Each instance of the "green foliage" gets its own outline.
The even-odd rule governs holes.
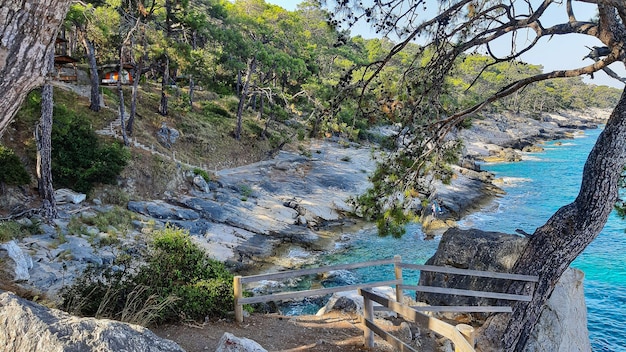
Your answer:
[[[202,108],[204,113],[211,113],[220,116],[228,118],[232,118],[233,117],[231,113],[227,110],[220,106],[212,102],[204,102]]]
[[[167,227],[156,233],[143,260],[145,264],[135,268],[129,257],[121,257],[119,262],[115,263],[116,271],[113,266],[105,268],[91,268],[72,286],[63,290],[63,308],[82,315],[106,317],[126,321],[125,317],[131,317],[145,325],[152,323],[174,322],[188,319],[200,321],[208,317],[225,317],[233,307],[232,276],[221,262],[210,259],[203,250],[193,243],[186,231]]]
[[[65,187],[88,194],[96,183],[115,183],[117,177],[125,166],[130,156],[129,151],[117,142],[107,145],[100,142],[92,128],[90,122],[85,116],[75,113],[63,106],[55,106],[54,113],[54,121],[52,135],[52,164],[53,178],[57,187]]]
[[[193,170],[194,174],[201,176],[206,182],[212,181],[207,171],[198,168],[194,168]]]
[[[40,234],[42,233],[41,225],[41,221],[36,219],[32,219],[29,223],[22,223],[15,221],[6,221],[0,222],[0,242],[6,242],[12,239],[19,239],[30,236]]]
[[[30,176],[18,156],[11,150],[1,145],[0,146],[0,184],[15,185],[19,185],[28,184],[30,181]]]
[[[132,221],[134,217],[134,213],[124,208],[117,206],[115,206],[108,211],[102,212],[98,212],[95,216],[84,218],[83,222],[88,225],[97,227],[100,232],[108,232],[111,226],[124,234],[132,229]]]
[[[251,196],[253,195],[253,190],[249,185],[243,184],[238,185],[239,191],[242,196],[241,200],[245,201]]]

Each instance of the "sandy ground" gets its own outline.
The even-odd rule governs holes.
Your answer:
[[[159,336],[175,341],[188,352],[215,351],[224,332],[229,332],[238,337],[243,337],[251,339],[257,342],[269,351],[307,351],[326,352],[369,351],[373,352],[392,351],[394,350],[377,336],[374,349],[366,349],[363,343],[363,334],[359,317],[352,313],[332,312],[322,316],[302,316],[292,317],[273,314],[254,314],[244,319],[243,323],[238,324],[229,320],[224,320],[197,325],[168,325],[151,330]],[[383,321],[383,329],[396,335],[400,335],[399,322]],[[419,351],[432,351],[433,347],[423,343]]]

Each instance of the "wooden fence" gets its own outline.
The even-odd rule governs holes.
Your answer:
[[[364,317],[366,345],[373,342],[372,331],[377,333],[389,341],[395,339],[373,324],[373,315],[367,312],[373,309],[372,301],[395,311],[411,321],[441,334],[454,342],[458,352],[473,351],[473,339],[471,335],[472,327],[468,326],[455,327],[421,313],[422,311],[436,312],[500,312],[507,313],[512,311],[511,306],[428,306],[410,307],[403,304],[404,290],[433,293],[514,301],[531,301],[535,283],[539,281],[537,276],[481,271],[437,266],[402,263],[400,255],[389,259],[314,268],[248,276],[234,276],[234,300],[236,321],[243,322],[243,305],[257,303],[297,298],[318,296],[340,292],[358,290],[364,298],[364,308],[366,312]],[[243,297],[243,285],[264,280],[276,280],[316,274],[337,270],[345,270],[393,264],[395,280],[373,282],[369,283],[299,291],[284,292],[250,297]],[[424,271],[527,282],[533,285],[527,295],[523,295],[419,285],[404,285],[403,280],[403,269]],[[391,301],[383,297],[378,296],[365,289],[382,286],[394,286],[396,290],[396,301]],[[400,351],[413,351],[409,346],[398,347]]]
[[[473,327],[465,324],[460,324],[453,326],[438,319],[419,312],[413,308],[401,303],[390,300],[375,293],[367,289],[359,289],[359,293],[364,299],[364,313],[363,322],[365,326],[364,333],[365,346],[369,348],[374,347],[374,337],[373,332],[377,334],[394,347],[398,351],[418,352],[416,350],[379,327],[374,322],[373,301],[403,316],[403,318],[416,324],[421,327],[427,328],[447,338],[453,342],[455,346],[455,352],[474,352],[474,346]]]
[[[233,285],[234,293],[234,300],[236,321],[243,322],[243,305],[257,303],[304,297],[320,296],[335,293],[356,290],[360,288],[366,288],[384,286],[394,286],[398,287],[403,281],[395,280],[374,282],[365,284],[349,285],[327,288],[300,291],[284,292],[273,294],[248,297],[243,297],[243,284],[257,282],[264,280],[275,280],[317,274],[330,271],[339,270],[347,270],[360,268],[394,264],[396,268],[400,263],[400,257],[397,256],[392,259],[379,260],[357,263],[330,266],[281,272],[248,276],[235,276]]]

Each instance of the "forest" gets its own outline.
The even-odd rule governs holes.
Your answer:
[[[237,118],[235,138],[240,137],[244,112],[251,110],[261,119],[296,117],[304,124],[308,136],[319,136],[325,133],[342,133],[353,139],[364,138],[364,132],[373,125],[394,123],[401,119],[400,107],[414,99],[404,88],[407,84],[406,69],[417,60],[428,61],[434,52],[411,42],[375,77],[365,68],[368,64],[382,60],[396,44],[388,38],[365,39],[340,29],[338,21],[315,0],[301,2],[296,11],[288,11],[260,0],[239,0],[232,2],[220,0],[165,0],[141,1],[101,0],[73,4],[60,33],[73,44],[68,53],[93,71],[105,64],[121,65],[131,71],[135,83],[160,81],[161,89],[158,111],[163,115],[169,114],[168,98],[177,97],[175,104],[192,106],[197,99],[197,89],[212,91],[222,96],[237,96],[238,105],[228,107]],[[440,98],[441,113],[445,114],[473,105],[491,95],[498,89],[522,77],[542,73],[542,67],[518,61],[497,62],[488,56],[466,51],[457,59],[452,74],[444,81],[444,93]],[[585,84],[579,76],[546,82],[539,82],[492,104],[490,111],[528,112],[536,116],[545,112],[592,107],[614,107],[619,98],[619,89]],[[126,131],[132,133],[135,110],[133,102]],[[372,79],[364,95],[361,79]],[[133,92],[132,102],[138,99]]]

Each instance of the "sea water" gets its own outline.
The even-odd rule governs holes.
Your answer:
[[[547,143],[544,152],[530,154],[528,160],[514,163],[483,165],[483,169],[494,172],[497,177],[505,177],[508,181],[501,187],[506,191],[506,195],[495,200],[492,204],[481,211],[470,215],[460,222],[460,226],[478,228],[484,230],[512,233],[518,228],[532,234],[536,228],[544,224],[557,209],[573,201],[579,191],[584,163],[601,130],[587,130],[583,137]],[[584,286],[588,315],[588,325],[593,351],[626,351],[626,333],[623,329],[626,317],[626,221],[620,218],[613,212],[601,233],[571,265],[585,272]]]
[[[482,230],[514,233],[517,228],[532,234],[538,226],[545,223],[556,210],[574,200],[580,187],[582,169],[587,156],[601,130],[589,130],[579,138],[552,142],[544,144],[545,151],[526,155],[525,160],[520,162],[482,165],[483,169],[494,172],[497,178],[502,178],[503,182],[501,186],[506,192],[481,210],[459,221],[460,228],[477,228]],[[603,231],[572,265],[585,273],[584,285],[588,315],[588,325],[593,351],[626,351],[626,334],[623,326],[626,320],[626,222],[613,213]],[[391,258],[395,255],[401,255],[404,262],[423,263],[437,250],[438,238],[427,240],[418,225],[409,225],[403,238],[378,237],[373,228],[353,235],[355,239],[347,250],[338,251],[324,258],[321,265]],[[393,270],[361,269],[345,274],[353,276],[347,280],[359,282],[386,280],[393,280]],[[418,281],[417,273],[405,273],[404,278],[410,285]]]

